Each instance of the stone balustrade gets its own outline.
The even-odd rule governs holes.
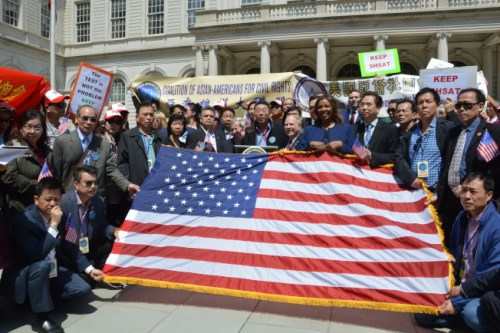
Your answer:
[[[401,13],[432,10],[433,12],[438,11],[453,10],[483,7],[500,7],[500,0],[320,0],[313,2],[309,2],[280,5],[270,5],[266,3],[261,5],[222,10],[201,10],[197,12],[197,22],[194,28],[220,26],[230,24],[234,24],[254,22],[263,22],[307,18],[321,18],[334,16],[343,16],[368,14]]]

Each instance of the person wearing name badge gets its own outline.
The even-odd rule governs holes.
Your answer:
[[[344,123],[342,118],[338,112],[335,101],[330,97],[323,96],[316,99],[315,111],[317,119],[314,125],[309,126],[304,129],[301,141],[297,148],[299,150],[312,150],[325,151],[333,153],[353,154],[352,147],[355,141],[355,134],[352,127],[348,124]]]
[[[102,269],[109,254],[114,240],[117,235],[118,229],[110,225],[106,218],[104,200],[97,195],[98,184],[97,179],[97,169],[93,167],[84,165],[76,168],[74,171],[74,186],[75,190],[63,194],[61,201],[61,208],[65,216],[70,217],[64,225],[66,231],[66,239],[69,240],[64,246],[76,248],[86,257],[79,262],[66,262],[61,259],[67,267],[89,276],[92,271],[92,279],[87,279],[93,287],[96,284],[92,281],[100,281],[104,276]],[[74,232],[74,236],[68,238],[67,234]]]
[[[423,180],[431,192],[436,192],[437,185],[440,177],[443,165],[442,160],[446,136],[450,129],[456,125],[452,122],[437,118],[437,112],[440,101],[440,96],[434,89],[425,87],[421,89],[415,96],[415,100],[417,111],[420,121],[407,132],[400,137],[399,144],[394,157],[394,169],[395,173],[403,182],[407,186],[420,189],[421,185],[419,179]]]
[[[47,129],[43,117],[39,111],[35,110],[28,110],[22,114],[17,124],[20,135],[19,139],[9,141],[6,145],[15,146],[28,146],[24,156],[10,161],[7,165],[7,169],[2,178],[7,197],[6,198],[9,216],[13,217],[18,213],[22,211],[33,202],[33,198],[38,180],[43,167],[46,162],[47,157],[51,151],[47,141]]]
[[[500,189],[500,153],[499,149],[500,143],[500,128],[496,125],[485,122],[480,116],[486,102],[486,98],[482,91],[476,88],[466,88],[459,92],[455,106],[456,112],[461,125],[454,128],[448,134],[444,150],[443,160],[444,166],[442,176],[438,185],[437,206],[443,225],[446,239],[449,234],[454,221],[459,211],[460,204],[461,182],[466,175],[471,172],[477,172],[490,171],[495,182],[495,187],[493,199],[495,200],[499,197]]]
[[[33,204],[17,215],[12,226],[12,235],[13,249],[12,264],[4,270],[2,278],[2,290],[19,305],[29,301],[31,310],[34,314],[34,318],[31,324],[32,331],[43,333],[64,333],[63,328],[51,319],[49,314],[54,308],[54,298],[60,298],[66,301],[81,299],[91,293],[91,287],[80,276],[77,271],[73,271],[61,261],[79,263],[85,258],[79,251],[64,246],[67,241],[62,236],[64,232],[64,222],[67,218],[63,213],[60,206],[62,187],[61,181],[54,177],[44,177],[36,186]],[[66,260],[61,260],[62,256]]]
[[[61,179],[66,192],[74,189],[73,174],[73,169],[78,166],[84,165],[88,165],[96,167],[98,171],[98,180],[99,184],[98,195],[106,198],[105,178],[109,177],[122,192],[128,191],[131,195],[139,191],[139,186],[126,179],[123,174],[119,171],[111,153],[111,147],[108,141],[99,136],[94,135],[94,130],[97,124],[97,118],[98,114],[94,107],[87,105],[83,105],[77,111],[77,129],[69,134],[64,134],[56,138],[53,149],[53,153],[49,157],[49,165],[53,171],[53,175]]]
[[[288,137],[285,132],[283,125],[279,122],[272,123],[270,116],[271,107],[266,101],[260,101],[255,104],[255,109],[254,113],[255,125],[246,128],[244,138],[242,142],[243,145],[258,146],[276,146],[280,149],[284,148],[288,141]]]

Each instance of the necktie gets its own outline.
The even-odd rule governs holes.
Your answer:
[[[366,148],[368,148],[369,142],[371,138],[372,134],[372,129],[373,125],[371,124],[367,124],[366,127],[366,134],[364,142],[365,143],[364,146]]]
[[[205,144],[208,151],[213,152],[215,151],[210,139],[210,135],[207,131],[205,139]]]
[[[90,140],[88,136],[85,136],[82,141],[82,148],[84,152],[87,148],[90,142],[89,142]]]
[[[460,134],[457,141],[450,165],[448,173],[448,184],[452,190],[456,186],[460,184],[461,176],[461,172],[460,168],[463,154],[465,146],[466,136],[466,130],[464,129]]]
[[[356,111],[352,111],[351,114],[350,119],[349,121],[351,125],[354,124],[355,119]]]

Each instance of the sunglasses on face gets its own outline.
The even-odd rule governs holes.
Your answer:
[[[10,123],[11,121],[11,119],[9,118],[0,118],[0,123]]]
[[[98,186],[98,182],[96,181],[86,181],[82,183],[86,186],[85,187],[89,188],[93,185]]]
[[[471,109],[476,105],[480,103],[459,102],[455,104],[455,109],[458,109],[456,110],[463,108],[465,110],[469,110]]]
[[[121,125],[122,123],[122,121],[118,119],[110,119],[106,121],[110,124],[114,124]]]
[[[93,123],[94,123],[98,120],[97,119],[96,117],[80,116],[78,117],[83,120],[85,122],[89,121]]]

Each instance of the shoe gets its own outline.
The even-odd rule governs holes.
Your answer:
[[[43,333],[64,333],[64,332],[63,328],[47,316],[37,316],[31,326],[32,330],[36,332]]]
[[[119,290],[123,289],[127,287],[127,284],[117,283],[112,283],[102,282],[102,281],[97,284],[97,287],[110,290]]]

